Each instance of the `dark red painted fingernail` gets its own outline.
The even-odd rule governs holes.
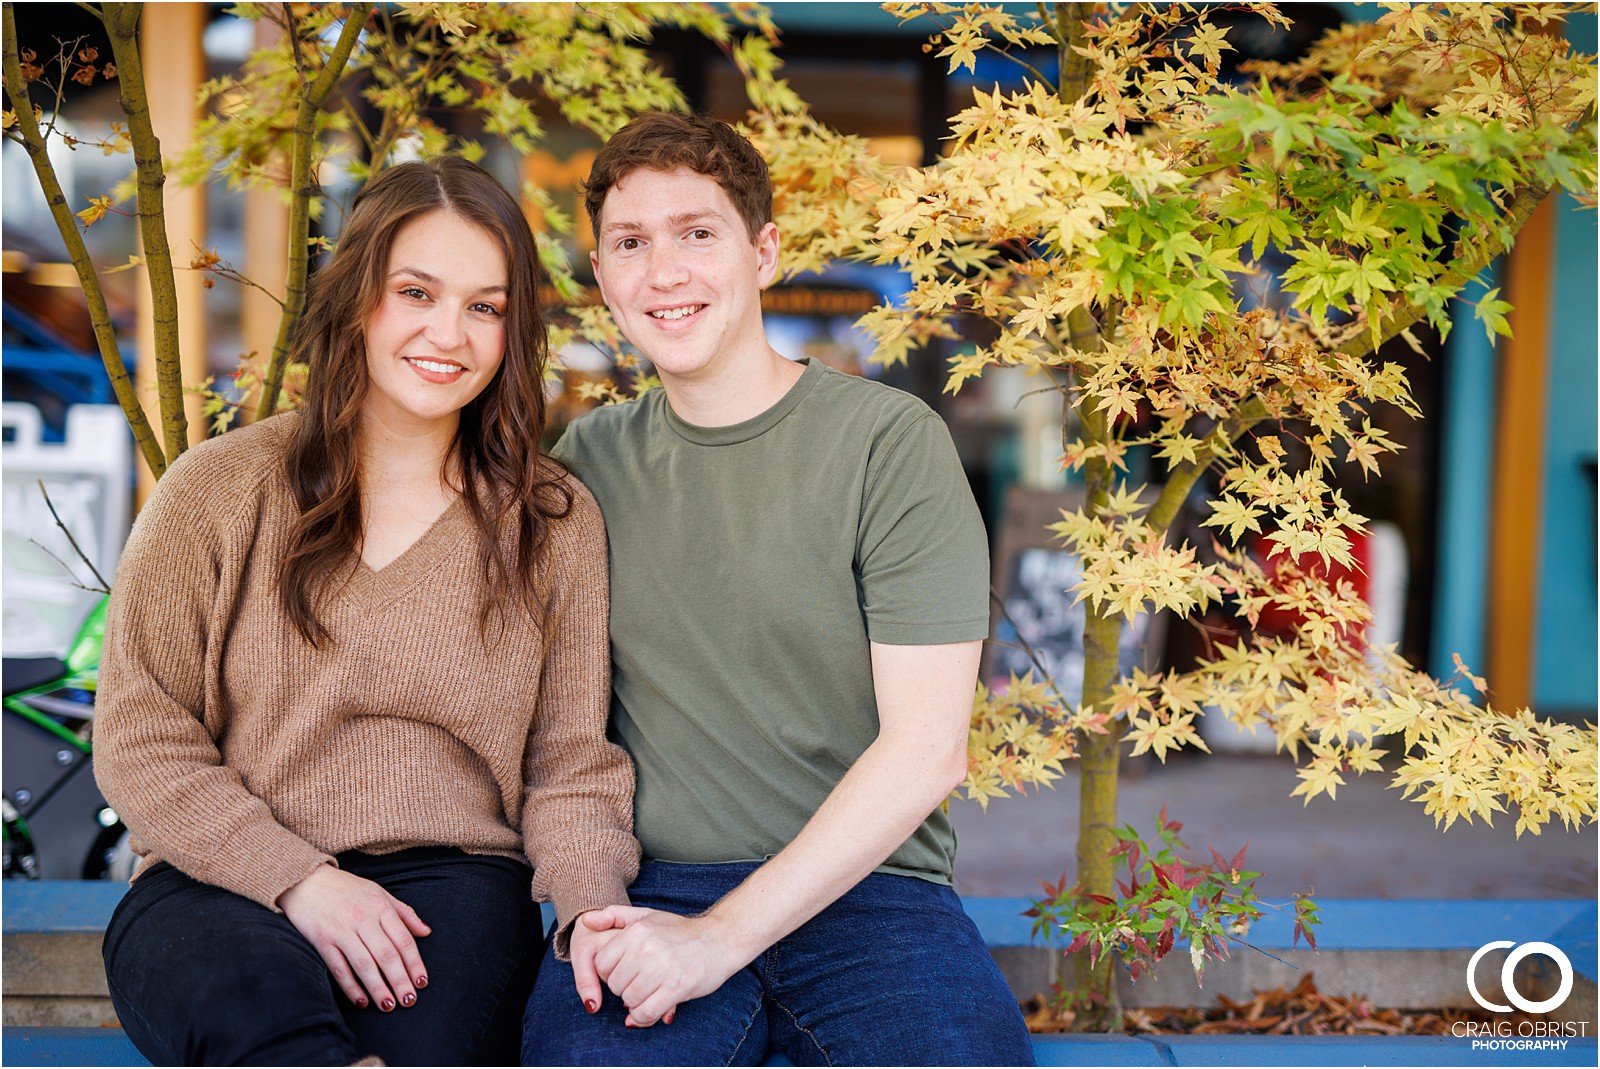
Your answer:
[[[415,980],[416,986],[420,988],[427,986],[428,980],[427,976],[424,974],[419,974]]]
[[[364,1009],[368,1007],[368,1000],[364,997],[356,998],[356,1005],[360,1008]]]
[[[385,997],[380,1002],[380,1009],[385,1012],[390,1012],[394,1007],[394,1002],[391,998]]]
[[[639,1028],[643,1026],[636,1024],[630,1020],[624,1021],[627,1028]]]
[[[414,1004],[416,1000],[416,995],[413,993],[407,993],[402,995],[400,999],[401,1005],[408,1007]]]
[[[662,1017],[662,1022],[669,1025],[673,1022],[675,1014],[675,1010],[673,1011],[669,1011]]]
[[[587,1013],[593,1014],[598,1011],[599,1005],[594,999],[585,999],[583,1003]]]

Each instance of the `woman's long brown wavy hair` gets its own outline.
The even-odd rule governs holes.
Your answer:
[[[448,212],[494,236],[506,258],[505,355],[494,379],[463,411],[445,466],[456,478],[483,546],[486,591],[481,624],[486,636],[490,613],[504,614],[509,595],[537,617],[543,600],[537,560],[549,536],[549,523],[571,511],[572,495],[554,464],[541,462],[540,438],[545,422],[546,329],[537,298],[542,269],[529,225],[513,197],[488,173],[463,159],[447,157],[428,162],[410,162],[387,168],[358,194],[330,262],[315,274],[290,358],[308,364],[308,386],[286,458],[286,474],[300,512],[280,573],[281,600],[286,614],[309,643],[319,647],[331,637],[316,615],[319,603],[341,577],[348,577],[358,565],[363,539],[358,440],[359,416],[369,385],[364,338],[366,323],[379,307],[394,238],[408,222],[433,211]]]

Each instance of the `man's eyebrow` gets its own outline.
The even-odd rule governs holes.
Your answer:
[[[680,227],[690,223],[708,219],[725,219],[724,215],[719,209],[704,209],[702,210],[675,214],[666,218],[666,226],[671,227]],[[602,230],[603,235],[620,230],[634,230],[643,229],[643,225],[635,222],[619,221],[606,225]]]
[[[442,282],[438,277],[416,268],[408,267],[402,267],[388,273],[388,280],[401,275],[407,275],[433,285],[438,285]],[[497,284],[480,288],[476,293],[496,293],[505,294],[509,292],[506,286]]]

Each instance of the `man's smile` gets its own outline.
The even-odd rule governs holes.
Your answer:
[[[699,313],[706,306],[702,303],[691,303],[649,310],[647,314],[651,317],[660,321],[673,322],[689,318]]]

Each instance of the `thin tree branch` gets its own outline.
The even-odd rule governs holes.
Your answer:
[[[1201,475],[1216,458],[1224,454],[1254,425],[1268,417],[1268,408],[1258,395],[1245,400],[1236,412],[1216,427],[1196,451],[1195,459],[1183,463],[1172,469],[1154,504],[1144,518],[1145,524],[1158,531],[1167,530]]]
[[[1059,702],[1064,713],[1069,712],[1072,707],[1058,687],[1054,677],[1044,665],[1039,655],[1023,634],[1022,630],[1008,610],[1003,599],[992,585],[990,591],[991,599],[999,610],[1003,619],[1009,624],[1016,635],[1018,644],[1028,657],[1032,665],[1039,673],[1041,680],[1046,683]]]
[[[1014,55],[1008,50],[1000,48],[992,43],[985,43],[984,50],[992,52],[1018,65],[1036,78],[1041,84],[1050,85],[1049,78],[1032,65],[1019,57]]]
[[[284,300],[241,272],[226,261],[217,260],[211,264],[203,266],[192,265],[187,270],[207,272],[240,285],[256,289],[282,309],[286,307]],[[192,242],[197,252],[204,254],[205,250],[201,249],[198,243]]]
[[[71,567],[58,555],[49,548],[41,543],[37,539],[29,538],[28,542],[52,559],[71,579],[71,585],[78,589],[93,593],[109,594],[109,590],[97,587],[91,587],[81,582]]]
[[[66,537],[73,551],[88,568],[100,585],[99,590],[109,596],[110,592],[109,585],[91,560],[82,549],[69,528],[62,521],[50,497],[42,479],[36,481],[49,511],[56,525]]]
[[[279,5],[283,15],[285,31],[289,39],[291,51],[291,58],[300,83],[304,85],[307,81],[306,73],[298,31],[291,4],[286,2]]]
[[[49,156],[47,145],[35,119],[32,103],[22,74],[13,7],[8,2],[4,6],[4,87],[16,118],[15,126],[32,164],[53,219],[67,249],[86,300],[92,331],[112,388],[146,464],[157,478],[165,471],[167,460],[140,402],[121,355],[101,284]]]
[[[153,128],[137,36],[142,3],[108,3],[104,20],[118,69],[117,78],[136,167],[138,215],[152,310],[158,398],[165,450],[169,463],[189,447],[181,368],[177,291],[164,215],[164,186],[166,179],[159,140]]]
[[[310,201],[314,193],[311,162],[315,139],[316,117],[344,69],[374,4],[357,2],[348,11],[338,39],[321,71],[313,81],[303,84],[295,122],[291,174],[291,211],[289,229],[289,265],[284,289],[286,309],[280,321],[255,417],[263,420],[275,412],[289,353],[292,331],[303,309],[309,262]]]

